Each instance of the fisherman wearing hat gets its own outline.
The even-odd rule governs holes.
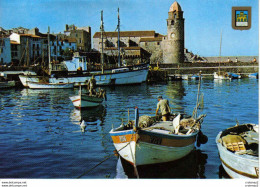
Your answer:
[[[169,101],[167,99],[163,99],[163,97],[162,96],[158,96],[157,98],[158,102],[157,104],[156,115],[158,115],[159,108],[162,114],[162,120],[165,121],[169,120],[171,110],[169,105]]]
[[[88,84],[87,84],[90,95],[91,96],[96,94],[95,87],[96,89],[96,82],[95,77],[93,74],[91,79],[89,79]]]

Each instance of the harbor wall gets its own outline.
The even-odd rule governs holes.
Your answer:
[[[154,64],[151,65],[150,71],[148,75],[148,80],[151,82],[168,80],[168,76],[187,74],[191,75],[194,74],[198,74],[201,70],[201,74],[207,76],[212,76],[213,78],[213,73],[220,70],[220,71],[224,71],[228,72],[237,73],[248,75],[248,74],[255,73],[259,71],[259,63],[257,62],[246,62],[228,63],[224,62],[220,63],[204,63],[198,62],[197,63],[193,63],[171,64],[159,64],[158,66]]]

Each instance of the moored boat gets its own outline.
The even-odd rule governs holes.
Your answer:
[[[92,95],[92,96],[87,93],[82,93],[81,88],[80,86],[79,94],[75,96],[71,96],[70,99],[72,102],[75,108],[80,109],[95,107],[99,106],[103,101],[105,97],[105,92],[101,90],[99,90],[99,91],[96,95]]]
[[[250,179],[259,178],[259,161],[258,150],[259,138],[258,125],[252,124],[244,124],[242,125],[238,125],[227,129],[219,133],[216,138],[216,142],[218,149],[221,162],[223,167],[227,173],[231,178],[237,178]]]
[[[202,132],[200,130],[203,119],[205,115],[200,116],[198,119],[188,118],[182,118],[180,114],[174,117],[173,121],[159,121],[156,117],[144,116],[143,119],[138,117],[138,110],[136,107],[136,113],[135,122],[131,122],[131,121],[127,124],[123,124],[119,127],[110,131],[110,135],[112,138],[115,147],[120,156],[127,161],[136,166],[154,164],[163,163],[177,160],[182,158],[189,154],[194,148],[197,139],[199,134],[202,136]]]
[[[228,74],[227,72],[215,72],[213,73],[214,79],[220,79],[231,80],[231,79]]]
[[[6,88],[10,88],[15,87],[15,81],[3,81],[5,82],[0,82],[0,88],[2,89]]]
[[[48,83],[32,82],[27,82],[27,83],[29,87],[29,88],[34,89],[72,89],[74,87],[74,83]]]
[[[248,75],[249,78],[254,78],[258,79],[258,71],[257,73],[253,73]]]
[[[191,78],[191,79],[195,80],[199,80],[200,76],[196,75],[192,75]]]
[[[232,79],[240,79],[241,77],[242,76],[234,73],[232,73],[228,72],[228,76]]]

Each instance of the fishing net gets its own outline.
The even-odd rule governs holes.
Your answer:
[[[146,116],[148,115],[144,115],[139,117],[139,121],[138,126],[141,128],[145,128],[150,126],[154,123],[156,122],[156,117]]]

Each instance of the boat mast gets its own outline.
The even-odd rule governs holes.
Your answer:
[[[221,62],[221,54],[222,40],[222,30],[221,30],[220,43],[220,50],[219,54],[220,60]]]
[[[57,63],[58,57],[58,35],[56,35],[56,54],[55,59]]]
[[[44,65],[44,43],[42,39],[42,59],[41,66],[43,69]]]
[[[120,57],[120,22],[119,11],[119,7],[118,10],[118,23],[117,27],[118,31],[118,67],[122,66],[121,65],[120,60],[121,62]]]
[[[104,51],[103,46],[103,34],[104,30],[103,15],[103,9],[101,12],[101,24],[100,28],[101,36],[101,61],[102,71],[102,75],[104,72],[104,53],[103,49]]]
[[[26,64],[28,68],[29,66],[29,42],[27,37],[26,48]]]
[[[220,42],[220,46],[219,59],[219,74],[220,72],[220,66],[221,58],[221,54],[222,40],[222,31],[221,29]]]
[[[50,28],[48,25],[48,62],[49,70],[49,74],[51,74],[51,54],[50,51],[51,53],[50,46]]]

